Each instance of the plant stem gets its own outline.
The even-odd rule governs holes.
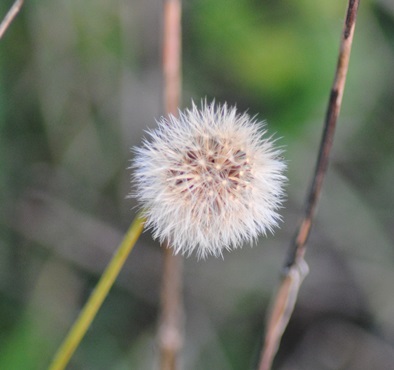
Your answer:
[[[183,260],[181,255],[172,255],[172,250],[166,247],[164,251],[164,256],[163,277],[161,295],[161,314],[159,326],[160,367],[161,370],[172,370],[177,368],[177,361],[178,353],[183,344],[183,314],[182,291],[182,282]]]
[[[164,79],[163,86],[164,109],[166,114],[170,114],[177,115],[179,107],[181,92],[181,0],[165,0],[164,5],[164,13],[163,58],[163,75]]]
[[[61,370],[65,368],[74,352],[78,346],[92,322],[108,293],[135,244],[143,230],[145,220],[138,214],[129,228],[125,236],[100,279],[95,289],[89,298],[79,316],[73,325],[67,336],[58,350],[52,362],[49,367],[49,370]]]
[[[7,13],[0,25],[0,39],[1,39],[7,29],[20,10],[23,4],[24,0],[16,0],[12,6]]]
[[[178,354],[183,344],[183,315],[182,282],[183,260],[181,256],[175,256],[169,246],[165,244],[164,254],[160,309],[160,314],[158,335],[158,339],[160,354],[160,370],[175,370],[177,367],[177,360]],[[181,0],[165,0],[164,5],[163,67],[163,71],[164,83],[163,87],[164,109],[166,114],[177,115],[180,101],[181,91]]]
[[[269,320],[264,344],[261,353],[259,370],[267,370],[271,368],[273,359],[278,349],[281,338],[293,311],[297,298],[299,288],[308,271],[308,267],[304,259],[307,241],[310,233],[321,191],[324,178],[327,171],[337,120],[340,111],[345,84],[359,3],[359,0],[349,0],[347,10],[345,22],[342,34],[337,66],[333,85],[331,89],[319,152],[314,174],[311,185],[305,204],[306,204],[303,218],[292,242],[285,263],[284,274],[278,292],[274,298],[271,313]]]

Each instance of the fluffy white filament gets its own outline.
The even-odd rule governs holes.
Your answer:
[[[253,241],[261,234],[265,234],[277,226],[281,216],[276,212],[281,206],[283,195],[283,185],[286,179],[283,173],[286,167],[280,156],[282,150],[275,149],[271,138],[264,137],[267,131],[259,131],[261,124],[247,114],[238,114],[235,107],[203,103],[200,110],[194,103],[191,110],[179,113],[179,119],[171,115],[168,119],[162,118],[158,123],[158,128],[149,132],[150,140],[144,139],[142,146],[135,149],[135,157],[133,162],[135,187],[134,197],[138,199],[147,219],[146,227],[153,229],[153,237],[163,242],[166,238],[176,253],[191,254],[195,249],[198,256],[203,258],[210,254],[217,256],[222,254],[223,250],[236,248],[246,241]]]

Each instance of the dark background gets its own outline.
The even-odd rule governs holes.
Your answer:
[[[134,202],[129,199],[131,147],[139,144],[146,128],[155,128],[155,119],[162,115],[161,70],[162,1],[156,0],[39,0],[28,0],[0,43],[0,370],[44,369],[77,315],[135,215]],[[340,36],[347,2],[336,0],[319,1],[195,0],[183,2],[183,108],[206,97],[233,104],[267,122],[269,131],[281,139],[288,165],[288,196],[281,229],[251,248],[247,245],[220,258],[197,261],[195,255],[185,260],[186,339],[181,361],[185,370],[225,369],[238,370],[252,369],[257,361],[269,300],[279,278],[280,268],[299,219],[315,162],[327,101],[335,68]],[[394,195],[394,3],[390,0],[363,0],[360,7],[345,93],[329,170],[306,258],[311,270],[302,287],[293,318],[283,340],[274,368],[283,370],[392,369],[394,361]],[[73,358],[69,369],[150,369],[157,365],[156,332],[162,253],[147,231],[140,239],[88,333]],[[13,1],[3,0],[0,5],[1,19]]]

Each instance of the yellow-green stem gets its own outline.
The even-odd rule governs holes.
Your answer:
[[[49,367],[49,370],[61,370],[65,368],[74,352],[78,346],[96,315],[126,260],[131,251],[143,230],[145,219],[139,214],[130,226],[125,236],[100,279],[96,287],[62,344],[59,348],[52,362]]]

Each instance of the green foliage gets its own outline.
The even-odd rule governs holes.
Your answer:
[[[217,94],[235,101],[252,102],[254,109],[264,107],[263,113],[275,116],[277,124],[289,129],[293,128],[295,121],[303,124],[308,117],[310,111],[309,107],[313,107],[326,97],[333,73],[341,24],[341,12],[337,4],[330,8],[321,2],[312,9],[310,3],[296,4],[289,2],[280,6],[263,2],[215,1],[203,0],[196,3],[191,24],[186,23],[186,30],[190,32],[191,41],[186,43],[186,53],[189,62],[198,66],[199,70],[194,72],[204,81],[208,80]]]

